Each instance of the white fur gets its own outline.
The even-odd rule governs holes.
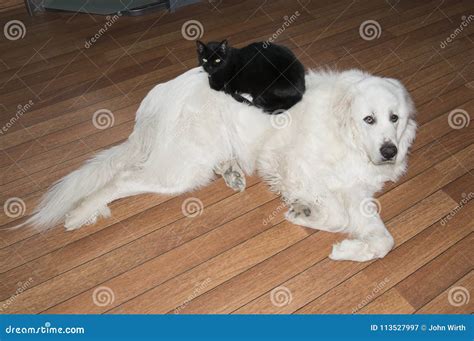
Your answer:
[[[383,256],[393,247],[393,240],[377,213],[372,217],[365,217],[359,208],[361,201],[374,195],[388,179],[394,181],[405,171],[407,150],[413,140],[416,126],[412,118],[414,110],[411,100],[403,87],[398,81],[370,76],[359,71],[349,71],[340,73],[312,72],[307,75],[307,91],[302,101],[290,109],[291,124],[281,129],[275,129],[275,116],[266,115],[256,108],[239,103],[227,95],[210,89],[206,73],[200,68],[195,68],[168,82],[156,86],[145,98],[138,109],[135,128],[128,140],[122,144],[101,152],[84,166],[62,179],[48,191],[35,214],[26,222],[40,228],[47,228],[65,220],[65,227],[70,230],[95,222],[98,217],[110,214],[106,204],[122,197],[149,192],[153,193],[178,194],[209,184],[221,164],[232,164],[236,170],[234,159],[245,173],[250,174],[258,167],[259,172],[275,191],[281,192],[283,196],[293,207],[286,217],[297,224],[328,231],[346,231],[353,237],[334,246],[331,258],[364,261]],[[379,143],[389,138],[396,143],[400,151],[394,164],[377,164]],[[381,125],[370,130],[358,121],[366,110],[379,113]],[[401,120],[394,126],[381,121],[388,110],[396,110]],[[307,207],[311,215],[301,214]]]
[[[137,112],[135,128],[127,141],[122,144],[101,152],[90,161],[55,184],[44,197],[35,214],[24,224],[31,224],[39,228],[48,228],[65,220],[65,228],[70,230],[95,222],[99,215],[108,215],[107,204],[122,197],[143,193],[179,194],[207,185],[215,177],[214,168],[222,162],[233,159],[237,159],[241,168],[248,174],[254,171],[257,154],[255,150],[266,130],[270,128],[269,117],[256,108],[241,104],[225,94],[209,89],[207,74],[200,68],[195,68],[168,82],[156,86],[146,95]]]

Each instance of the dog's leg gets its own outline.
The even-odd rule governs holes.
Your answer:
[[[346,228],[348,224],[348,216],[346,211],[342,205],[333,197],[325,198],[324,205],[317,203],[309,203],[299,200],[292,202],[288,211],[285,216],[287,220],[294,224],[329,232],[343,232]]]
[[[147,192],[149,191],[145,185],[131,179],[128,174],[121,174],[108,184],[102,188],[82,200],[78,206],[66,215],[65,223],[64,225],[67,230],[74,230],[79,228],[84,225],[94,224],[99,217],[110,217],[110,210],[107,205],[113,201],[125,197],[135,195]]]
[[[227,186],[231,188],[236,191],[241,192],[245,190],[246,184],[245,174],[244,173],[238,164],[236,160],[229,160],[220,163],[214,170],[215,174],[222,175]]]
[[[377,211],[375,210],[369,212],[360,206],[361,200],[352,203],[350,210],[350,219],[353,230],[350,232],[352,239],[345,239],[340,243],[334,245],[332,252],[329,257],[334,260],[350,260],[363,262],[378,258],[383,258],[393,247],[394,243],[394,239],[386,228]]]

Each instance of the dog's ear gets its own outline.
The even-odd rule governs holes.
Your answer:
[[[354,102],[359,93],[358,84],[363,80],[367,78],[368,74],[356,69],[341,72],[340,76],[342,81],[341,84],[345,84],[337,88],[335,92],[334,102],[335,110],[332,111],[336,114],[341,134],[347,135],[351,135],[354,143],[358,145],[360,141],[356,141],[354,132],[355,126],[355,122],[353,118],[353,108]]]
[[[197,50],[199,54],[202,54],[204,52],[205,48],[206,47],[204,43],[199,40],[197,40],[196,43]]]
[[[414,118],[416,114],[416,111],[414,103],[410,95],[406,89],[406,88],[399,80],[391,78],[385,78],[386,82],[387,81],[396,89],[397,95],[400,101],[401,105],[401,109],[406,116],[406,117],[410,118]]]
[[[407,117],[406,125],[399,124],[397,128],[397,137],[399,141],[399,159],[404,160],[413,141],[415,137],[417,125],[415,121],[416,111],[414,103],[410,95],[403,84],[398,80],[390,78],[385,78],[395,89],[398,98],[400,103],[400,116]]]
[[[407,123],[404,128],[400,131],[400,137],[398,151],[399,149],[399,154],[398,158],[401,160],[405,160],[406,157],[408,153],[408,151],[414,140],[416,135],[417,124],[413,118],[408,118]]]
[[[335,96],[333,106],[333,112],[332,114],[336,117],[341,134],[345,135],[352,134],[353,119],[352,118],[352,109],[354,98],[354,91],[356,90],[351,87],[347,88],[339,89],[339,93]]]

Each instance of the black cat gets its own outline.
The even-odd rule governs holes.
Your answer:
[[[305,73],[303,65],[289,49],[283,46],[260,42],[251,44],[243,48],[233,48],[228,45],[227,40],[220,42],[211,42],[207,44],[197,41],[198,60],[200,64],[209,75],[209,82],[212,89],[225,92],[232,95],[237,101],[251,104],[263,109],[265,112],[277,114],[292,107],[296,103],[300,101],[305,91]],[[251,102],[239,94],[249,94],[253,97]]]

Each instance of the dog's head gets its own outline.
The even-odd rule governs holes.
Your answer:
[[[414,120],[415,109],[413,102],[404,86],[399,81],[394,79],[369,76],[355,83],[352,88],[350,101],[351,125],[355,141],[366,154],[371,162],[376,165],[403,162],[409,148],[415,136],[416,124]]]

